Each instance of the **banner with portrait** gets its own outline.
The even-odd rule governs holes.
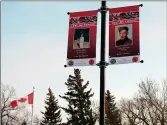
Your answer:
[[[69,22],[69,29],[68,38],[67,57],[67,63],[66,65],[67,67],[72,66],[91,66],[96,65],[96,43],[97,25],[97,16],[98,12],[96,9],[95,11],[91,11],[75,12],[69,13],[70,17]]]
[[[109,9],[109,64],[120,64],[135,63],[140,62],[140,51],[139,26],[139,5],[135,6],[130,6],[126,7],[116,8]]]

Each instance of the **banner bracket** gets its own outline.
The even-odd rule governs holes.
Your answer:
[[[96,64],[96,65],[100,67],[103,66],[105,67],[109,65],[110,64],[106,62],[102,62],[102,61]]]
[[[109,7],[108,9],[106,5],[103,5],[103,7],[102,5],[100,9],[98,9],[98,13],[99,12],[105,11],[105,12],[109,11]]]
[[[144,63],[144,60],[141,60],[140,63]]]
[[[143,4],[138,5],[141,7],[143,7]]]
[[[102,8],[98,9],[98,13],[99,12],[105,11],[105,12],[109,11],[109,8],[103,9],[105,8]]]

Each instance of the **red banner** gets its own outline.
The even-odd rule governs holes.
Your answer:
[[[135,6],[131,6],[118,8],[109,9],[109,60],[110,64],[122,64],[138,62],[140,61],[140,51],[139,42],[140,44],[139,35],[139,5]]]
[[[97,24],[97,10],[93,11],[89,11],[77,12],[70,13],[69,28],[68,42],[67,55],[67,66],[86,66],[95,65],[96,63],[96,42]]]

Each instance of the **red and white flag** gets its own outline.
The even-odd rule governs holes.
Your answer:
[[[13,108],[19,107],[21,105],[29,104],[33,104],[33,92],[24,97],[22,97],[18,99],[14,100],[10,102],[10,106]]]

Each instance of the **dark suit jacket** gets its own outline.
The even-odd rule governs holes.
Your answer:
[[[128,38],[124,38],[126,39],[116,41],[116,46],[129,45],[133,44],[132,43],[132,40]]]

